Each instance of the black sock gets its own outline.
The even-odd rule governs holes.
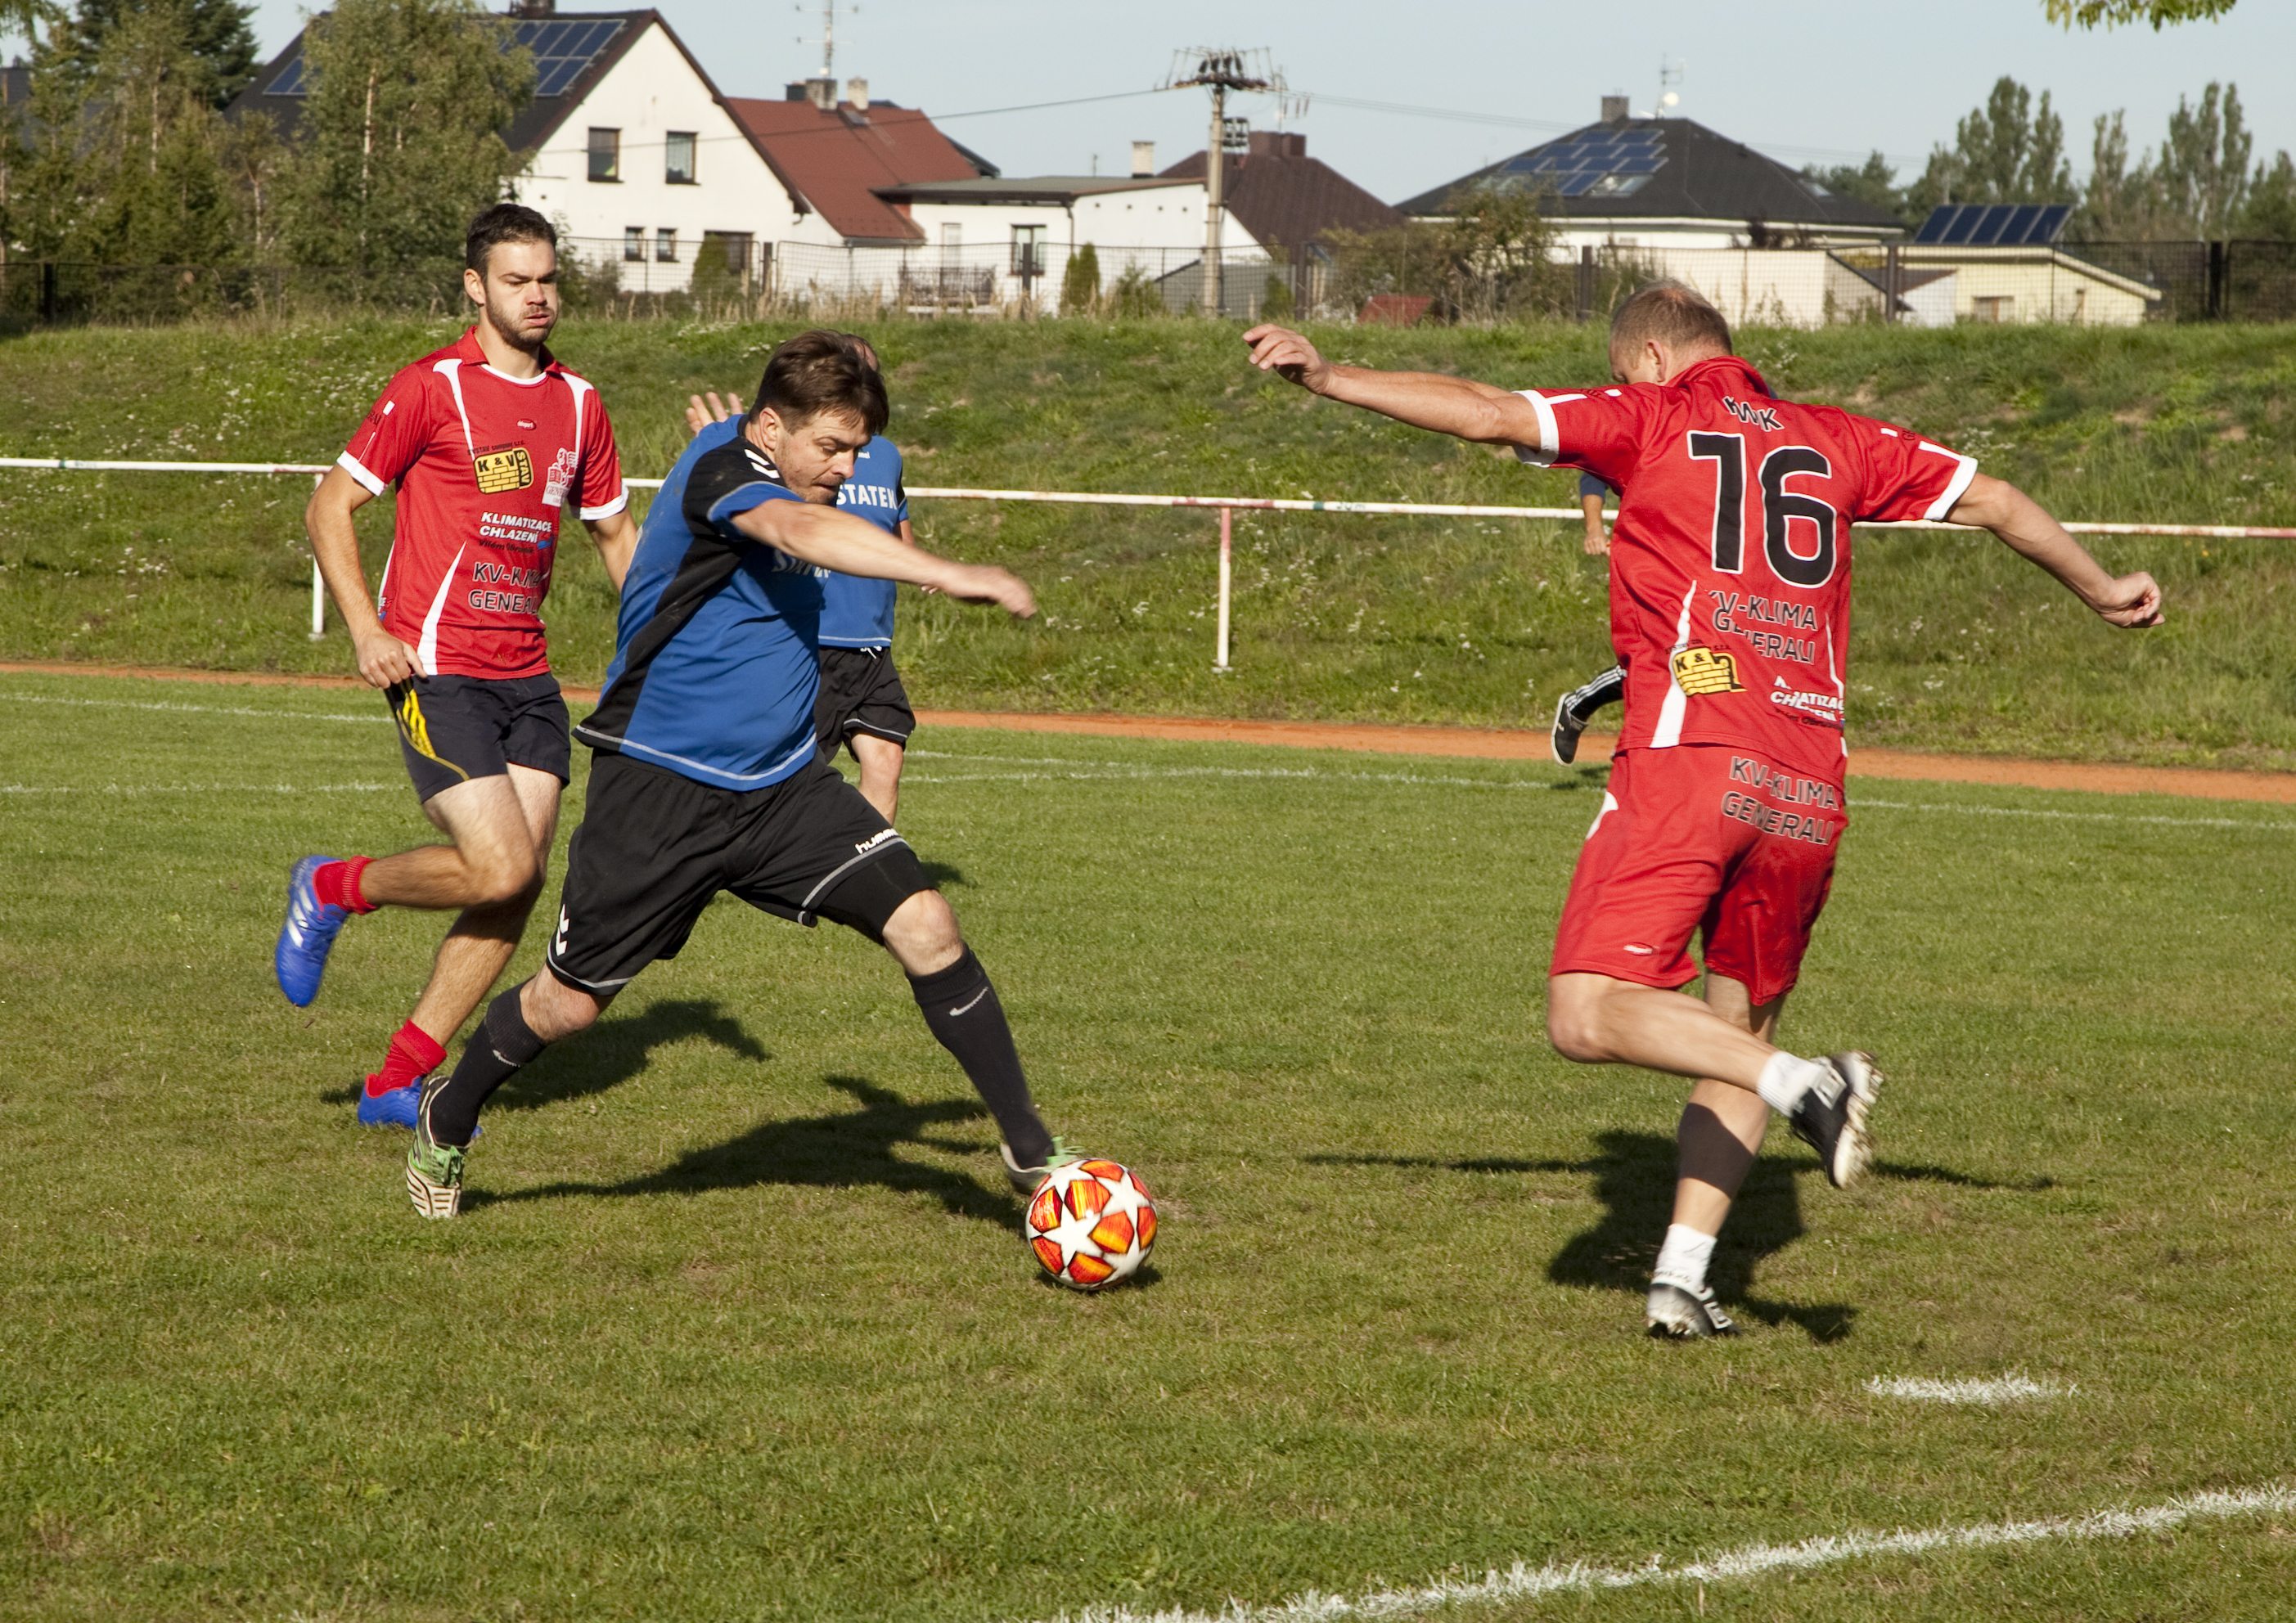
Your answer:
[[[470,1039],[449,1080],[430,1102],[431,1135],[441,1143],[467,1145],[475,1132],[480,1109],[494,1091],[548,1045],[529,1026],[520,1007],[522,985],[497,996]]]
[[[911,977],[911,987],[932,1035],[958,1062],[997,1121],[1002,1136],[1020,1167],[1040,1166],[1051,1149],[1051,1137],[1036,1111],[1001,1002],[976,955],[967,947],[954,965],[922,978]]]

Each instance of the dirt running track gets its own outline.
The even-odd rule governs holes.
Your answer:
[[[1546,733],[1508,729],[1127,716],[922,710],[920,726],[1229,743],[1372,753],[1545,762],[1550,758]],[[2036,789],[2296,804],[2296,774],[2095,765],[1853,749],[1851,775],[1860,777],[2009,785]],[[0,673],[126,677],[208,684],[356,689],[362,685],[350,676],[218,672],[154,668],[0,661]],[[1591,766],[1607,759],[1613,740],[1592,733],[1583,740],[1578,761]],[[595,691],[569,687],[566,695],[579,703],[595,698]]]

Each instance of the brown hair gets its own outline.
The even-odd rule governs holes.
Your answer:
[[[1717,307],[1692,287],[1669,279],[1644,287],[1626,299],[1614,313],[1609,341],[1612,355],[1653,340],[1677,349],[1711,348],[1713,354],[1732,354],[1734,346],[1727,323]]]
[[[752,414],[772,408],[787,424],[798,424],[826,411],[858,418],[872,436],[882,433],[890,418],[890,407],[882,377],[849,335],[817,329],[797,334],[780,344],[770,353],[753,403]]]
[[[472,219],[466,233],[465,267],[485,275],[488,256],[494,246],[507,242],[542,242],[556,248],[557,234],[550,221],[532,208],[504,201],[489,207]]]

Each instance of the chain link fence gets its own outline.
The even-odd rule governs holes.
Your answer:
[[[1234,321],[1298,316],[1379,323],[1599,319],[1631,288],[1665,275],[1697,287],[1736,325],[1808,327],[1842,324],[2051,323],[2113,325],[2226,320],[2267,323],[2296,321],[2296,243],[2267,241],[2070,242],[2051,247],[1683,248],[1660,245],[1580,247],[1494,269],[1469,259],[1349,248],[1275,258],[1254,248],[1207,258],[1200,248],[1094,245],[1092,275],[1070,274],[1085,246],[1039,241],[968,248],[825,246],[719,233],[684,237],[660,231],[562,241],[562,283],[570,312],[621,318],[913,316],[1019,316],[1057,314],[1134,318],[1201,313],[1210,276],[1218,275],[1219,311]],[[0,328],[192,321],[231,316],[328,316],[351,310],[451,315],[463,307],[460,260],[444,258],[383,269],[268,266],[121,266],[14,258],[0,260]]]

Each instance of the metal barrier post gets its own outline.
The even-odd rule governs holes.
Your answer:
[[[308,640],[316,642],[324,640],[325,594],[324,580],[318,561],[315,553],[312,572],[311,621]],[[325,476],[321,474],[314,478],[315,491]]]
[[[1223,506],[1219,511],[1220,523],[1215,671],[1229,671],[1232,581],[1232,509]]]

